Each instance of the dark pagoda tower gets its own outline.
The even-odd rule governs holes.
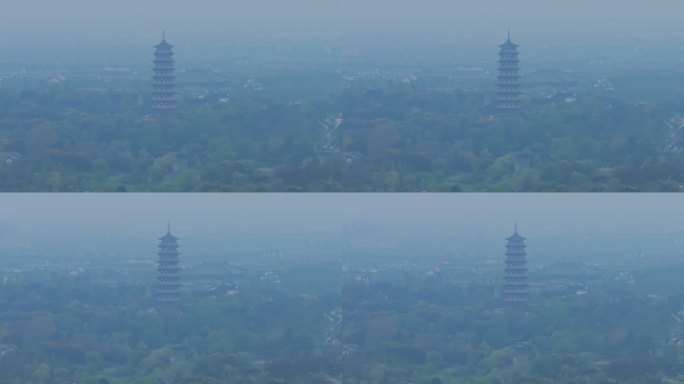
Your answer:
[[[518,51],[517,52],[518,45],[514,44],[510,39],[510,33],[509,31],[507,41],[503,44],[499,46],[500,50],[499,52],[497,86],[498,90],[497,95],[497,106],[496,104],[497,113],[503,114],[510,113],[516,113],[520,106],[520,83]]]
[[[514,233],[514,234],[506,239],[507,240],[505,256],[505,273],[503,287],[503,299],[506,304],[511,305],[519,305],[527,303],[529,294],[528,275],[525,239],[517,233],[517,224]]]
[[[158,274],[157,278],[156,301],[160,304],[171,304],[180,302],[181,298],[180,283],[180,277],[179,256],[177,238],[170,233],[170,225],[167,234],[160,238],[159,251],[158,253],[159,257],[157,267]]]
[[[153,75],[152,79],[153,91],[151,102],[153,111],[162,113],[176,110],[175,76],[174,57],[173,46],[166,42],[164,33],[162,42],[155,46]]]

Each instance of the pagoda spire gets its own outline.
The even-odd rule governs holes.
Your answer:
[[[510,28],[507,31],[507,39],[505,43],[499,46],[499,50],[497,85],[497,97],[496,112],[500,114],[508,114],[517,112],[520,105],[520,86],[519,63],[517,45],[511,41],[510,32]]]
[[[516,221],[514,228],[514,234],[506,239],[507,243],[506,245],[503,290],[503,300],[506,305],[519,305],[524,304],[528,301],[529,295],[528,272],[526,255],[527,255],[525,242],[525,238],[519,235]]]
[[[154,112],[161,113],[174,111],[176,107],[175,76],[175,63],[173,46],[166,41],[166,37],[165,30],[163,30],[161,43],[155,45],[153,65],[151,108]]]
[[[157,266],[157,271],[156,300],[158,305],[163,306],[170,304],[175,304],[181,301],[180,269],[178,238],[170,234],[170,223],[167,223],[167,234],[160,238]]]

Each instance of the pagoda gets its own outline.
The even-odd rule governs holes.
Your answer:
[[[516,113],[520,106],[520,83],[518,51],[517,50],[518,46],[511,41],[509,30],[507,42],[499,46],[500,50],[499,52],[497,86],[497,105],[496,103],[497,114]]]
[[[174,65],[175,61],[174,57],[173,46],[166,41],[164,32],[162,42],[155,46],[154,58],[153,62],[154,64],[152,82],[153,91],[151,103],[153,112],[167,112],[176,110],[176,102]]]
[[[517,224],[513,235],[506,239],[505,266],[504,272],[505,272],[503,287],[503,299],[506,304],[513,305],[519,305],[527,302],[529,296],[528,271],[527,266],[525,238],[519,235],[517,229]]]
[[[160,238],[157,267],[158,277],[157,275],[156,301],[161,304],[177,303],[181,301],[179,256],[177,238],[170,233],[170,224],[165,235]]]

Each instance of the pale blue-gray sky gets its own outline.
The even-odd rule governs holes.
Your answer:
[[[148,40],[166,27],[175,37],[182,36],[186,39],[264,37],[306,37],[348,35],[429,35],[463,39],[498,38],[509,27],[521,38],[613,38],[622,36],[633,37],[678,37],[681,33],[681,16],[684,10],[684,1],[676,0],[453,0],[197,0],[190,1],[175,0],[3,0],[0,15],[0,38],[6,40],[39,39],[51,36],[65,37]]]

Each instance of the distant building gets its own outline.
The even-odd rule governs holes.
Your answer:
[[[153,111],[162,113],[176,110],[175,76],[174,57],[173,46],[166,42],[164,34],[162,42],[155,46],[153,76],[152,80],[153,88],[151,102]]]
[[[514,234],[506,239],[507,242],[505,255],[506,257],[505,262],[503,290],[503,302],[510,305],[518,305],[526,303],[529,297],[528,270],[527,266],[525,238],[518,234],[516,226]]]
[[[160,304],[173,304],[181,301],[179,256],[177,238],[170,233],[170,226],[168,227],[167,234],[160,238],[157,268],[158,274],[157,278],[156,301]]]
[[[499,52],[497,86],[497,103],[496,105],[497,113],[504,114],[517,112],[520,106],[520,83],[518,51],[517,52],[518,45],[514,44],[510,39],[510,32],[509,32],[507,41],[503,44],[499,46],[500,50]]]

